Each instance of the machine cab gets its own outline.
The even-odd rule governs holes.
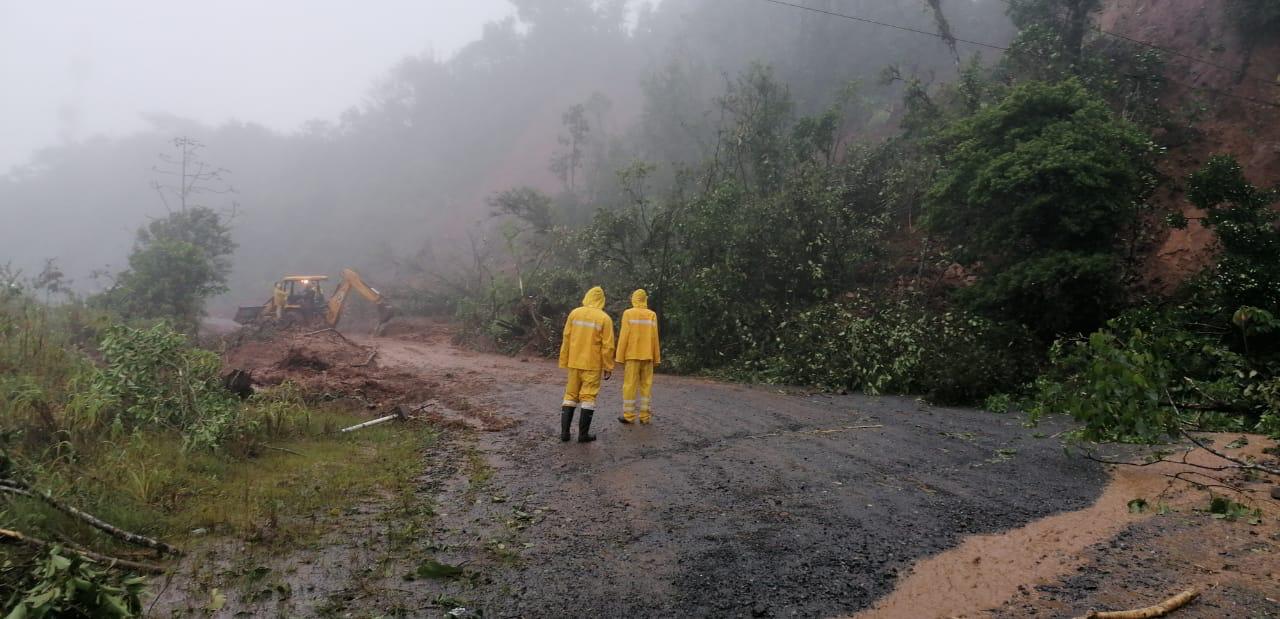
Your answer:
[[[275,307],[278,318],[287,312],[297,311],[306,316],[323,314],[325,306],[325,297],[322,284],[329,277],[321,275],[285,276],[274,285],[273,297],[271,305]]]

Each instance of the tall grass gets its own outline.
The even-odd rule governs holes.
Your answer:
[[[226,394],[217,383],[217,356],[196,348],[161,325],[122,325],[110,316],[74,303],[51,307],[28,296],[0,289],[0,478],[17,479],[128,530],[183,544],[199,533],[232,536],[254,543],[277,544],[311,536],[333,523],[324,516],[373,495],[411,494],[421,461],[417,456],[436,436],[428,429],[383,426],[347,435],[335,431],[362,419],[337,405],[319,410],[307,405],[300,390],[287,384],[241,402]],[[117,541],[32,499],[0,494],[0,528],[16,529],[38,538],[70,542],[110,554],[128,552]],[[12,546],[0,546],[0,608],[33,586],[48,559]]]

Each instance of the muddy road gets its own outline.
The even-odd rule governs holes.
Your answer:
[[[620,376],[604,385],[594,429],[600,440],[590,444],[558,442],[558,417],[562,375],[553,363],[471,353],[440,343],[378,338],[361,342],[378,348],[381,365],[451,385],[476,409],[515,422],[503,431],[471,433],[471,457],[484,459],[483,485],[445,482],[437,485],[433,559],[482,571],[485,577],[454,585],[449,593],[492,616],[835,616],[857,613],[888,593],[912,562],[957,545],[963,537],[1018,527],[1054,513],[1084,508],[1098,498],[1108,476],[1099,466],[1066,455],[1052,435],[1064,428],[1055,420],[1027,429],[1016,416],[929,406],[909,398],[817,395],[659,375],[654,393],[654,423],[648,427],[618,424]],[[426,594],[416,603],[402,599],[399,608],[427,608]],[[947,582],[938,582],[937,593],[946,596]],[[413,583],[398,590],[413,597]]]
[[[1028,429],[1020,416],[930,406],[911,398],[828,395],[659,375],[654,390],[654,424],[645,427],[620,425],[620,376],[603,385],[593,444],[557,440],[563,373],[550,361],[475,353],[449,345],[449,327],[426,323],[380,339],[304,333],[268,345],[253,339],[229,350],[224,360],[253,368],[258,381],[288,378],[304,386],[347,393],[372,413],[392,402],[418,411],[397,436],[423,439],[422,462],[410,462],[407,481],[386,496],[361,496],[354,506],[306,515],[317,534],[293,542],[274,540],[275,522],[268,518],[256,539],[193,537],[189,553],[158,586],[150,616],[751,617],[1076,617],[1091,610],[1142,607],[1191,587],[1204,593],[1182,617],[1280,616],[1280,505],[1263,479],[1204,475],[1222,461],[1201,449],[1188,451],[1182,463],[1112,468],[1064,451],[1058,435],[1071,425],[1057,418]],[[1203,435],[1201,439],[1241,456],[1276,463],[1275,442],[1259,436]],[[1209,493],[1233,486],[1250,510],[1228,520],[1207,512]],[[1140,457],[1133,448],[1106,446],[1101,454],[1120,461]],[[1212,490],[1172,479],[1189,473]],[[1149,509],[1132,510],[1134,499],[1144,499]],[[1185,460],[1211,469],[1187,470]]]

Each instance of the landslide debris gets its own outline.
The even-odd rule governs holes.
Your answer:
[[[224,375],[239,371],[247,375],[252,386],[258,389],[289,382],[300,388],[307,397],[318,400],[356,399],[370,409],[381,408],[405,401],[425,400],[433,390],[429,384],[413,375],[380,367],[376,348],[358,344],[335,330],[295,328],[279,329],[249,326],[224,338],[225,347],[222,357]]]

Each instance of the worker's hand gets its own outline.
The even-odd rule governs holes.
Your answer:
[[[612,371],[608,370],[604,370],[603,373],[603,379],[607,381],[611,379],[612,375]]]

